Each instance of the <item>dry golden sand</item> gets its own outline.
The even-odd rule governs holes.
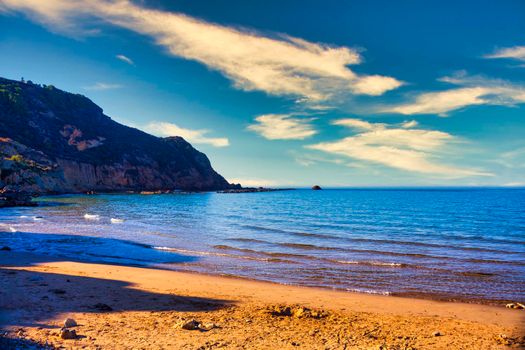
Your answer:
[[[33,255],[1,251],[0,256],[0,326],[5,333],[0,341],[0,348],[41,348],[45,343],[51,348],[78,349],[364,349],[508,349],[523,346],[525,311],[506,309],[502,307],[369,295],[281,285],[238,279],[114,265],[58,261]],[[63,340],[58,335],[66,316],[75,319],[79,325],[74,328],[79,336],[76,340]],[[214,323],[219,327],[206,331],[181,329],[179,323],[193,319],[205,323]],[[106,304],[113,309],[105,312],[94,306],[101,303]]]

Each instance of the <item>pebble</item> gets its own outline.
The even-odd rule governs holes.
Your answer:
[[[433,336],[437,337],[442,335],[439,331],[435,331],[433,334]]]
[[[204,323],[206,324],[201,324],[199,328],[203,330],[208,331],[216,328],[220,328],[217,324],[213,323]]]
[[[525,305],[515,302],[517,303],[512,303],[506,304],[506,308],[517,309],[525,309]]]
[[[66,320],[64,322],[64,326],[65,328],[69,328],[77,326],[77,322],[74,319],[70,318],[66,318]]]
[[[179,327],[186,330],[197,330],[199,329],[200,323],[197,321],[193,319],[189,321],[183,321],[179,323]]]
[[[71,330],[66,328],[62,328],[60,332],[60,337],[63,339],[76,339],[77,337],[76,331],[75,330]]]

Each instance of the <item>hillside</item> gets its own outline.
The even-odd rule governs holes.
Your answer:
[[[234,187],[213,169],[206,155],[196,150],[181,137],[159,138],[116,122],[104,114],[102,109],[84,96],[63,91],[54,87],[0,78],[0,187],[4,190],[39,194],[50,193],[77,193],[89,191],[109,192],[118,191],[194,190],[199,191],[230,189]]]

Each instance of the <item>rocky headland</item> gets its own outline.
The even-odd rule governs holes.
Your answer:
[[[213,169],[207,156],[194,148],[180,136],[160,138],[118,123],[104,114],[102,109],[85,96],[66,92],[49,85],[39,85],[31,82],[17,81],[0,78],[0,190],[0,206],[30,204],[31,195],[70,193],[144,191],[151,192],[180,190],[187,191],[207,191],[239,189],[240,185],[230,184]]]

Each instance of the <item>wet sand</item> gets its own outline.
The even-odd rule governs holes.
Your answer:
[[[379,349],[503,349],[523,347],[525,343],[525,311],[495,306],[447,302],[364,294],[282,285],[241,279],[126,266],[65,261],[60,259],[0,250],[0,326],[2,333],[0,348],[31,348],[138,349]],[[79,325],[73,328],[78,335],[77,339],[60,339],[60,330],[66,317],[74,319]],[[181,325],[193,319],[202,324],[199,330],[184,330]]]

